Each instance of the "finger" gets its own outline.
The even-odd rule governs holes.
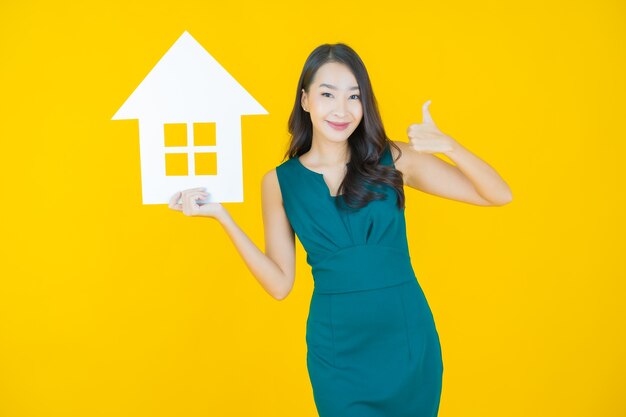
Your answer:
[[[181,211],[182,209],[182,204],[180,203],[173,197],[170,201],[169,204],[169,208],[174,210]]]
[[[195,201],[195,200],[204,198],[204,197],[208,196],[208,194],[200,191],[198,191],[194,192],[188,193],[186,197],[191,201]]]
[[[202,196],[203,192],[199,191],[195,191],[193,192],[189,192],[189,193],[185,195],[183,203],[187,205],[190,209],[198,206],[196,202],[196,201],[205,197]]]
[[[424,104],[422,108],[423,116],[423,123],[426,124],[434,124],[434,120],[433,120],[429,111],[429,106],[431,102],[431,100],[427,100]]]
[[[179,200],[181,193],[182,192],[178,191],[170,198],[169,203],[170,208],[174,208],[175,205],[178,200]]]

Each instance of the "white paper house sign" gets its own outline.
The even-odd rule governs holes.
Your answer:
[[[241,114],[269,114],[186,30],[148,74],[113,117],[112,120],[139,119],[139,131],[143,204],[166,204],[175,192],[189,188],[204,187],[210,195],[206,202],[243,202],[243,176],[241,134]]]

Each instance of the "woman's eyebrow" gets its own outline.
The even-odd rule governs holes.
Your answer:
[[[335,90],[338,88],[330,84],[323,83],[319,85],[319,88],[326,87]],[[359,87],[357,86],[352,86],[354,87],[351,87],[347,90],[359,90]]]

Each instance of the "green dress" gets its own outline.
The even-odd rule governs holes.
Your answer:
[[[322,175],[307,168],[295,156],[276,167],[285,210],[291,225],[307,253],[307,262],[312,268],[314,284],[306,326],[307,368],[319,417],[434,417],[438,415],[443,373],[443,364],[439,338],[431,310],[412,268],[408,247],[404,211],[396,207],[396,194],[392,187],[385,185],[386,199],[373,201],[361,209],[336,207],[335,200],[344,197],[331,195]],[[380,160],[381,164],[394,165],[388,146]]]

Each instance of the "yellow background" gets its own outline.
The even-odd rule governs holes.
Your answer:
[[[212,219],[187,217],[162,205],[142,205],[137,121],[111,121],[112,116],[184,30],[188,30],[270,113],[242,118],[245,203],[224,205],[249,237],[264,250],[260,194],[261,175],[279,165],[288,140],[286,126],[303,63],[310,52],[321,43],[347,42],[361,55],[369,71],[389,136],[407,142],[406,127],[421,120],[421,104],[431,98],[431,113],[441,129],[492,165],[511,186],[515,201],[504,207],[479,207],[439,198],[406,188],[408,234],[414,268],[433,311],[441,339],[445,371],[440,416],[626,416],[625,282],[624,161],[625,153],[626,7],[622,1],[526,1],[520,2],[302,2],[269,4],[265,2],[4,2],[0,7],[1,83],[2,277],[0,281],[0,415],[4,417],[56,416],[317,416],[306,370],[305,322],[313,283],[301,244],[297,244],[297,279],[292,295],[276,302],[257,283],[219,223]]]

